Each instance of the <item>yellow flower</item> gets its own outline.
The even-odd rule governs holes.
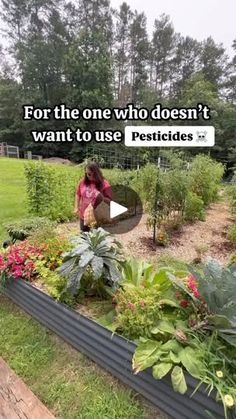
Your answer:
[[[224,401],[227,407],[232,407],[234,404],[234,400],[232,396],[227,394],[227,395],[224,396]]]
[[[223,372],[219,370],[220,371],[216,371],[216,374],[218,378],[222,378],[223,376]]]

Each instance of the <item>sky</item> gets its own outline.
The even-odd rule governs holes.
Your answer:
[[[205,39],[210,36],[213,38],[216,43],[223,43],[227,53],[230,57],[233,53],[231,46],[234,39],[236,39],[236,0],[161,0],[126,0],[126,3],[130,5],[131,9],[140,12],[144,12],[147,18],[148,33],[152,34],[154,20],[159,17],[162,13],[169,15],[176,31],[185,36],[190,36],[200,41]],[[117,8],[123,3],[123,0],[111,0],[111,6]]]
[[[233,51],[231,47],[233,40],[236,39],[236,0],[160,0],[124,0],[130,5],[131,9],[140,12],[144,12],[147,18],[147,26],[149,35],[152,35],[154,20],[159,17],[162,13],[169,15],[176,31],[185,36],[190,36],[200,41],[205,39],[211,35],[216,43],[223,43],[229,56],[233,56]],[[123,2],[123,0],[110,0],[111,7],[118,8]],[[1,38],[1,43],[5,46],[7,41]],[[3,21],[0,25],[3,26]]]

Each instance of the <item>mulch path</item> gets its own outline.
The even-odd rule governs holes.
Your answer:
[[[125,252],[127,256],[133,256],[137,258],[149,260],[162,255],[170,255],[189,263],[195,260],[198,256],[198,249],[202,250],[202,258],[204,260],[208,256],[214,257],[223,263],[227,262],[229,257],[232,252],[236,251],[236,246],[231,243],[227,238],[227,228],[235,222],[231,216],[229,207],[226,202],[218,202],[210,205],[206,213],[206,217],[205,221],[197,221],[193,223],[184,224],[178,231],[172,231],[169,235],[169,243],[167,247],[162,247],[154,245],[152,241],[152,231],[147,229],[146,222],[148,217],[144,214],[139,224],[129,232],[120,234],[115,234],[116,238],[122,243]],[[61,224],[58,228],[59,233],[66,235],[78,234],[79,230],[79,222]],[[128,220],[121,221],[122,227],[122,231],[126,223],[131,223]],[[112,232],[113,227],[107,229]]]

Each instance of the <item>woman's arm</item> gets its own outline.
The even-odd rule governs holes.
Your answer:
[[[102,193],[104,202],[108,204],[109,204],[112,199],[112,191],[111,187],[107,181],[106,183],[106,187],[104,188]]]
[[[79,188],[80,187],[76,188],[75,196],[74,207],[74,213],[77,214],[78,214],[79,210],[80,200],[81,200],[81,196],[79,192]]]

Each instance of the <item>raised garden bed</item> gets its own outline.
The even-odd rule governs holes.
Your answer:
[[[54,332],[116,377],[139,393],[164,412],[176,419],[198,419],[209,418],[207,411],[211,412],[217,419],[224,418],[223,406],[215,401],[213,392],[208,398],[203,385],[192,397],[190,397],[196,386],[197,382],[190,375],[186,374],[186,379],[188,386],[188,390],[185,396],[173,391],[169,377],[161,380],[156,380],[152,377],[151,370],[147,370],[136,375],[132,373],[132,358],[135,348],[134,343],[112,332],[81,314],[56,301],[38,289],[27,283],[21,280],[17,280],[8,285],[4,292],[8,297],[45,326]]]

